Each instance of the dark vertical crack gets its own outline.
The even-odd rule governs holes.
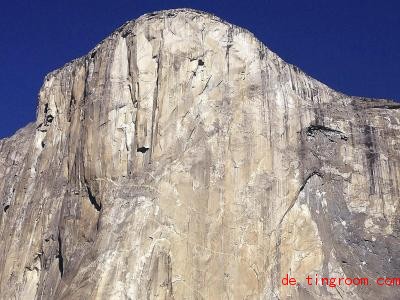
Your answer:
[[[226,52],[227,68],[228,77],[229,79],[230,68],[230,64],[229,57],[230,47],[232,47],[233,39],[233,29],[231,25],[228,29],[228,40],[226,48]]]
[[[158,108],[158,96],[160,88],[161,76],[162,53],[163,43],[164,38],[163,35],[163,30],[161,30],[160,44],[159,48],[159,52],[156,58],[157,59],[156,64],[157,62],[157,70],[155,88],[153,97],[152,118],[151,127],[152,125],[151,132],[151,136],[150,147],[154,148],[155,140],[155,136],[157,133],[158,127],[156,119],[156,116]],[[150,151],[150,155],[149,162],[151,162],[151,158],[152,154]],[[144,148],[146,147],[141,147]]]
[[[290,83],[291,83],[292,90],[296,92],[296,87],[294,83],[294,80],[292,74],[292,70],[293,69],[289,68]]]
[[[64,259],[62,253],[62,243],[60,231],[58,233],[57,243],[58,241],[58,253],[56,257],[58,258],[58,264],[59,270],[61,277],[63,277],[64,271]]]
[[[168,253],[166,260],[167,277],[167,281],[166,284],[168,288],[169,294],[169,298],[170,296],[173,300],[173,293],[172,276],[172,264],[171,257]]]
[[[378,155],[375,150],[375,146],[374,139],[375,132],[374,127],[373,127],[369,125],[365,125],[364,127],[364,131],[365,139],[364,143],[366,147],[367,148],[365,153],[367,161],[368,170],[370,179],[370,195],[375,194],[375,183],[374,168]]]
[[[72,95],[70,99],[69,107],[68,112],[68,122],[71,122],[72,120],[72,115],[75,108],[75,105],[76,101],[73,95]]]
[[[288,122],[289,116],[288,109],[289,111],[287,97],[287,92],[284,86],[281,83],[281,89],[283,94],[284,106],[283,125],[284,129],[285,128],[284,132],[287,144],[288,142],[289,144],[289,126]]]
[[[131,83],[131,97],[133,108],[133,122],[134,132],[132,138],[131,144],[132,144],[130,158],[128,165],[129,165],[129,177],[132,177],[134,173],[134,165],[136,160],[137,154],[136,155],[137,148],[142,147],[139,143],[139,117],[141,104],[140,97],[140,91],[141,87],[139,81],[140,77],[139,74],[139,70],[137,64],[137,37],[133,33],[127,41],[129,41],[128,50],[129,48],[129,71]]]

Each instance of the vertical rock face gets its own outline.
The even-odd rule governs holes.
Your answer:
[[[89,53],[47,76],[40,92],[36,123],[29,125],[10,138],[0,141],[0,290],[2,299],[320,299],[399,299],[399,288],[373,285],[366,287],[342,286],[334,288],[318,285],[309,286],[304,279],[307,275],[334,277],[400,277],[399,211],[400,159],[400,105],[393,102],[350,97],[335,91],[308,76],[270,51],[249,32],[205,13],[185,9],[167,11],[146,15],[124,25]],[[299,286],[283,286],[280,279],[287,274],[298,279]]]

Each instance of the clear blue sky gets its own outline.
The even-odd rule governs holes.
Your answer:
[[[262,1],[242,0],[184,1],[129,0],[88,1],[84,0],[52,1],[18,1],[4,0],[1,5],[0,16],[0,138],[10,135],[35,118],[37,95],[45,74],[75,58],[84,55],[99,42],[127,20],[134,19],[147,12],[171,8],[188,7],[211,12],[234,24],[244,27],[251,31],[272,50],[279,54],[285,60],[298,66],[310,75],[334,88],[347,94],[379,98],[400,99],[400,0],[331,0],[266,0]]]

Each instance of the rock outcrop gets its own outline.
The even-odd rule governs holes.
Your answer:
[[[247,31],[206,13],[185,9],[148,14],[125,24],[84,56],[47,75],[40,91],[36,122],[19,131],[12,137],[0,141],[0,283],[1,299],[400,299],[399,287],[378,286],[372,282],[376,277],[400,277],[400,205],[400,104],[391,101],[366,99],[344,95],[309,77],[296,67],[285,62]],[[317,274],[327,277],[371,277],[370,286],[340,286],[306,285],[305,276]],[[283,286],[281,280],[286,274],[299,280],[296,286]]]

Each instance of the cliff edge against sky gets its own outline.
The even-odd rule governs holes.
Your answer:
[[[351,97],[335,91],[308,76],[296,67],[286,63],[248,32],[206,13],[184,9],[147,14],[122,26],[88,54],[49,74],[40,91],[36,122],[20,130],[12,138],[0,140],[0,290],[2,299],[379,299],[399,299],[399,288],[374,285],[330,287],[306,284],[305,276],[346,277],[400,277],[399,209],[400,179],[400,105],[390,101]],[[297,286],[284,286],[280,280],[287,274],[300,280]]]

